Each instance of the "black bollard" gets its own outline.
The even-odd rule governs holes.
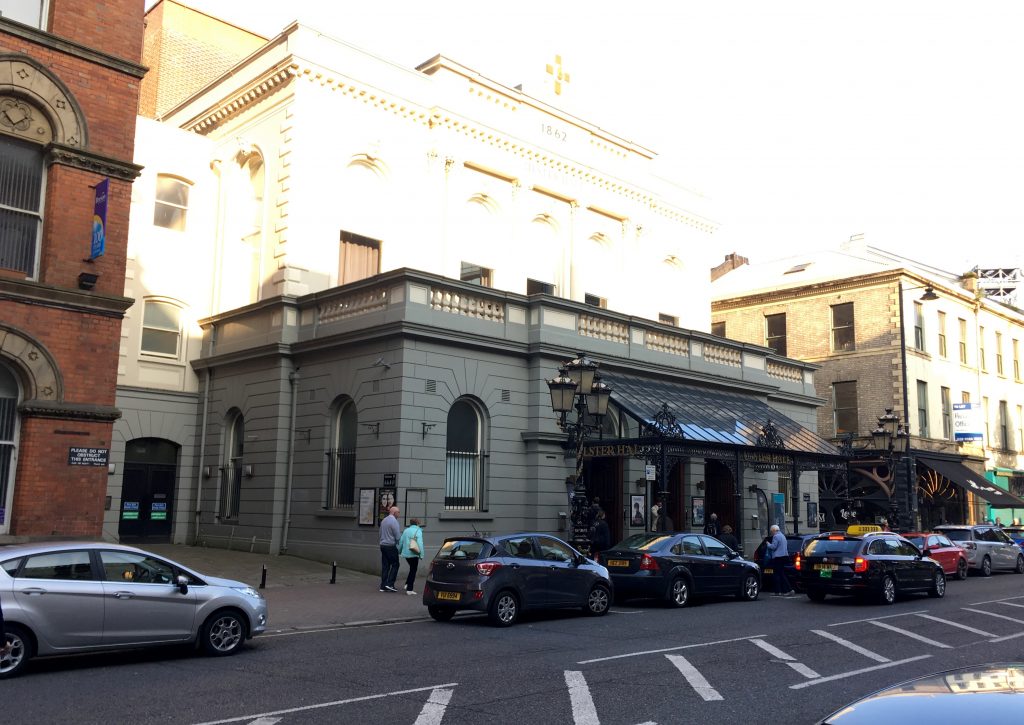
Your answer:
[[[259,587],[261,590],[266,588],[267,570],[266,565],[262,565],[262,570],[261,581]]]
[[[330,584],[336,584],[336,578],[337,566],[336,561],[332,561],[332,565],[331,574]]]

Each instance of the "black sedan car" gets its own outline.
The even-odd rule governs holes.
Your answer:
[[[449,621],[458,610],[473,610],[487,613],[493,625],[504,627],[512,625],[524,609],[580,608],[592,617],[607,614],[612,598],[612,585],[605,567],[584,556],[566,543],[549,535],[537,533],[518,533],[493,537],[466,536],[446,539],[431,563],[423,592],[423,603],[436,621]]]
[[[755,601],[760,593],[760,572],[756,564],[744,559],[737,553],[713,537],[701,534],[652,532],[632,535],[612,548],[601,553],[600,558],[609,571],[617,596],[664,599],[670,606],[685,607],[693,596],[733,594],[742,600]]]
[[[852,534],[844,532],[832,532],[818,535],[806,543],[799,565],[802,588],[812,601],[822,602],[828,594],[873,597],[885,604],[893,604],[898,594],[908,592],[925,592],[934,597],[944,597],[947,580],[940,563],[923,555],[913,544],[895,533]]]

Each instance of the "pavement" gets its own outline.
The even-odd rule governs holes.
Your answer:
[[[264,565],[266,569],[266,586],[261,591],[268,603],[269,613],[268,632],[303,630],[418,620],[428,618],[420,587],[425,578],[426,563],[422,561],[418,571],[416,596],[407,595],[402,588],[407,571],[403,561],[398,578],[398,593],[379,593],[380,576],[338,568],[335,577],[336,583],[331,584],[331,564],[291,556],[262,554],[216,548],[169,544],[145,545],[145,549],[203,574],[238,580],[259,588]]]

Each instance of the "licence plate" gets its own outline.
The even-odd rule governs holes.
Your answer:
[[[435,593],[438,600],[447,600],[456,601],[460,600],[461,594],[462,593],[456,592],[439,591]]]
[[[832,569],[823,569],[819,570],[819,574],[820,578],[832,578]]]
[[[813,569],[820,571],[835,571],[838,569],[838,565],[834,564],[815,564]]]
[[[628,560],[611,559],[607,561],[607,566],[614,567],[628,567],[630,563]]]
[[[766,575],[773,575],[774,573],[774,569],[772,568],[767,568],[763,570],[763,574]]]

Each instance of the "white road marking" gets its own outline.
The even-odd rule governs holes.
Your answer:
[[[918,614],[917,616],[933,621],[939,622],[950,626],[959,628],[986,637],[995,637],[995,634],[959,623],[926,614]]]
[[[1019,632],[1014,634],[1009,635],[995,638],[988,641],[991,643],[996,643],[1018,638],[1024,637],[1024,632]]]
[[[432,691],[438,689],[455,687],[459,683],[444,683],[446,684],[416,688],[327,702],[279,710],[270,712],[246,715],[238,717],[200,723],[196,725],[223,725],[227,723],[233,723],[268,717],[331,707],[347,704],[419,692]]]
[[[903,635],[922,642],[941,648],[950,649],[952,646],[928,638],[911,631],[896,627],[887,623],[873,620],[869,622],[874,625]]]
[[[819,677],[820,675],[805,665],[795,661],[795,658],[765,641],[760,639],[751,639],[750,641],[773,656],[782,661],[796,671],[809,679],[814,679]]]
[[[802,689],[811,686],[854,676],[878,670],[901,665],[931,657],[933,655],[923,655],[905,659],[881,664],[839,674],[822,677],[793,685],[789,689]]]
[[[830,627],[840,626],[850,624],[868,622],[873,622],[879,620],[900,617],[926,612],[930,610],[915,610],[917,611],[905,612],[897,614],[847,621],[826,625]]]
[[[614,614],[625,614],[629,615],[640,614],[646,613],[642,610],[632,610],[628,611],[622,610],[609,609],[609,613]]]
[[[277,630],[263,634],[259,636],[260,640],[271,638],[311,634],[327,632],[343,631],[348,629],[365,628],[372,627],[376,628],[383,627],[391,627],[422,623],[426,620],[406,620],[408,621],[390,622],[379,622],[369,625],[365,622],[352,622],[344,624],[332,625],[326,625],[319,627],[307,629],[293,630]]]
[[[835,642],[878,662],[888,663],[892,660],[879,654],[873,652],[854,643],[823,630],[810,630],[820,636]]]
[[[629,653],[585,660],[576,663],[581,665],[639,656],[654,654],[660,654],[687,649],[716,645],[747,640],[753,638],[768,636],[764,634],[756,634],[747,636],[673,647],[633,652]]]
[[[680,672],[695,691],[706,701],[719,701],[723,700],[722,696],[714,689],[698,670],[681,655],[665,655]]]
[[[573,715],[574,725],[599,725],[599,721],[591,694],[585,678],[581,671],[567,671],[563,673],[569,692]]]
[[[444,716],[448,704],[454,691],[450,689],[435,688],[424,705],[414,725],[440,725]]]
[[[994,600],[989,600],[980,602],[970,603],[969,606],[977,606],[985,604],[994,603],[1001,603],[1009,600],[1020,599],[1024,598],[1024,596],[1015,596]]]
[[[961,609],[974,613],[992,617],[1021,624],[1024,624],[1024,620],[982,610],[973,609],[966,607]]]
[[[274,718],[262,717],[249,723],[248,725],[276,725],[276,723],[280,722],[281,718]]]
[[[1024,608],[1024,604],[1015,603],[1007,601],[999,601],[994,603],[996,603],[1008,606],[1016,607],[1020,608]]]

